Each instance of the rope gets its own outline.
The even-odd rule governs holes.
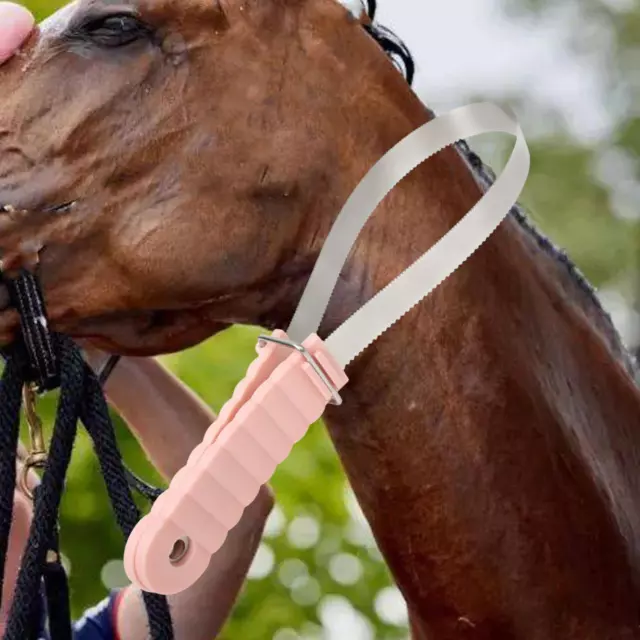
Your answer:
[[[60,558],[57,526],[56,525],[49,549],[48,557],[45,563],[43,573],[50,632],[53,639],[72,640],[73,636],[69,598],[69,591],[66,573]]]
[[[164,491],[163,489],[157,488],[150,485],[136,475],[124,464],[124,471],[126,480],[129,487],[135,490],[144,497],[152,504]]]
[[[22,397],[22,383],[15,360],[13,358],[7,361],[0,386],[0,598],[1,600],[10,529],[13,517],[14,495],[14,489],[16,485],[16,455],[19,436],[19,420]]]
[[[126,540],[140,518],[140,514],[134,502],[126,479],[124,467],[108,412],[108,407],[103,395],[99,381],[89,366],[85,364],[85,389],[84,400],[81,410],[81,418],[92,438],[112,505],[119,525]],[[149,621],[152,639],[171,640],[173,636],[170,615],[166,598],[157,594],[143,592],[143,597]]]
[[[38,620],[37,604],[40,599],[40,585],[48,548],[53,536],[66,474],[70,461],[77,430],[77,417],[79,413],[83,388],[82,372],[84,364],[79,352],[68,339],[62,339],[60,346],[60,376],[61,388],[59,406],[49,450],[49,459],[34,501],[34,514],[29,537],[16,584],[15,592],[4,640],[23,640],[33,638],[34,620]]]
[[[66,575],[58,557],[57,520],[61,497],[76,435],[78,416],[82,419],[93,441],[116,518],[126,538],[137,522],[139,513],[131,495],[106,404],[99,381],[84,361],[79,349],[70,339],[63,336],[56,336],[60,366],[60,399],[47,464],[35,497],[33,522],[19,574],[4,640],[35,640],[40,632],[41,608],[41,582],[44,574],[52,640],[71,640],[71,632]],[[0,387],[0,564],[0,581],[4,569],[13,504],[13,492],[15,484],[15,453],[17,449],[21,392],[24,381],[24,370],[9,357]],[[168,604],[164,596],[144,593],[143,597],[147,612],[152,640],[174,640]],[[51,562],[47,563],[48,551]]]
[[[163,493],[163,490],[150,485],[136,475],[124,464],[124,471],[128,485],[152,503]],[[99,369],[96,374],[101,387],[103,388],[120,360],[120,356],[112,355],[106,361]]]

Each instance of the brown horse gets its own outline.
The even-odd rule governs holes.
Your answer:
[[[116,352],[155,354],[192,346],[234,322],[285,329],[329,228],[347,197],[372,165],[399,140],[432,117],[379,46],[402,53],[391,37],[331,0],[122,0],[81,0],[49,18],[0,77],[0,202],[10,204],[0,224],[0,243],[6,268],[38,263],[52,326]],[[481,251],[349,367],[343,406],[327,412],[327,425],[350,480],[410,610],[414,638],[442,640],[462,638],[594,640],[640,638],[640,400],[625,351],[593,293],[571,264],[531,227],[517,208]],[[320,334],[327,334],[443,235],[478,200],[489,176],[465,145],[443,151],[411,174],[388,196],[362,234],[333,297]],[[1,315],[3,343],[13,338],[17,318],[9,309]]]

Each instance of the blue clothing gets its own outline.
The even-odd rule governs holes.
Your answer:
[[[114,627],[115,615],[115,609],[118,597],[119,591],[114,590],[102,601],[98,604],[86,610],[81,618],[74,623],[73,628],[73,636],[74,640],[118,640],[118,636]],[[43,632],[41,640],[50,640],[47,631]]]
[[[114,628],[115,616],[115,606],[119,591],[112,591],[108,597],[95,606],[87,610],[84,614],[74,625],[74,640],[116,640],[117,636]]]

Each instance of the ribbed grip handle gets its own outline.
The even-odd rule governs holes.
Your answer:
[[[258,355],[198,447],[194,449],[186,465],[176,474],[166,492],[156,501],[148,515],[141,519],[130,537],[125,550],[125,569],[129,578],[143,590],[169,595],[182,591],[195,583],[208,566],[211,557],[222,545],[228,533],[239,521],[245,508],[254,500],[260,487],[270,479],[277,467],[289,454],[294,444],[303,437],[310,425],[320,418],[331,398],[330,391],[300,352],[269,342],[258,348]],[[348,378],[326,349],[318,336],[312,335],[303,345],[339,391],[346,383]],[[287,340],[286,334],[277,330],[272,337]]]

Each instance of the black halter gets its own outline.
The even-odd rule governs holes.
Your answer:
[[[1,594],[13,507],[20,414],[24,389],[28,388],[40,393],[60,388],[60,401],[48,453],[40,461],[44,469],[41,483],[34,493],[34,516],[15,591],[4,640],[36,640],[41,637],[43,620],[48,617],[51,640],[72,640],[72,630],[66,574],[60,560],[58,537],[58,513],[67,470],[80,418],[91,436],[115,515],[126,540],[140,517],[130,491],[131,486],[153,501],[161,492],[140,480],[123,465],[101,386],[117,363],[117,358],[110,358],[97,377],[84,360],[79,348],[68,337],[50,332],[42,295],[36,276],[25,271],[15,280],[6,281],[12,305],[18,310],[21,319],[20,336],[16,343],[0,351],[6,363],[0,386],[0,590]],[[166,597],[143,592],[152,640],[173,640],[172,622]]]

